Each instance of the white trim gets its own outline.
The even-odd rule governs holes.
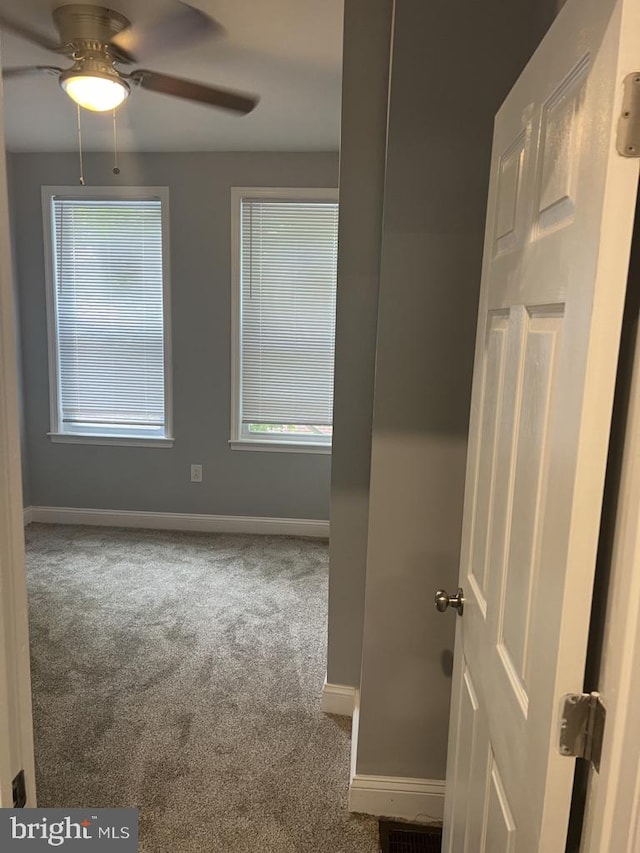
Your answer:
[[[332,450],[331,444],[306,444],[299,442],[288,442],[240,439],[237,440],[230,440],[229,444],[232,450],[253,451],[282,452],[305,453],[331,455]]]
[[[208,532],[300,536],[320,538],[329,538],[329,521],[322,520],[194,514],[59,507],[33,506],[31,510],[31,521],[54,524],[70,524]]]
[[[623,444],[622,462],[615,496],[610,495],[611,505],[615,505],[615,531],[610,563],[600,672],[595,686],[600,693],[607,712],[599,774],[591,767],[580,851],[584,853],[600,853],[605,850],[628,853],[640,851],[640,732],[637,722],[637,709],[640,702],[640,576],[638,569],[640,558],[640,328],[636,332],[631,387],[623,439],[619,429],[613,433]],[[626,365],[623,359],[620,369],[624,373]],[[632,263],[630,277],[633,281],[634,267]]]
[[[25,772],[27,807],[36,807],[33,743],[27,592],[25,576],[22,477],[19,419],[19,387],[17,366],[16,311],[14,297],[6,174],[2,86],[0,81],[0,808],[13,807],[12,780],[21,768]]]
[[[261,187],[235,187],[231,188],[231,320],[231,388],[230,447],[235,450],[245,450],[249,449],[320,453],[331,453],[331,445],[324,445],[322,450],[313,445],[298,444],[294,447],[282,442],[278,442],[281,446],[266,447],[264,442],[241,439],[242,429],[240,412],[241,400],[241,230],[241,202],[244,197],[254,198],[291,199],[299,201],[328,200],[339,202],[339,188]]]
[[[357,751],[359,727],[360,703],[360,690],[357,688],[354,699],[352,718],[351,743],[350,766],[350,783],[356,777],[357,757]]]
[[[406,820],[418,823],[441,823],[443,818],[445,789],[445,781],[398,777],[391,777],[356,774],[351,780],[349,790],[349,810],[381,817]]]
[[[59,433],[47,433],[52,443],[121,446],[133,446],[138,447],[142,446],[168,448],[173,447],[174,443],[174,439],[169,437],[147,438],[138,438],[130,436],[83,435],[81,434]]]
[[[24,507],[23,512],[23,522],[25,527],[31,523],[33,519],[32,516],[32,506],[27,506],[29,507]]]
[[[241,260],[241,212],[242,188],[231,187],[231,206],[230,210],[231,224],[231,366],[231,416],[230,430],[231,442],[237,442],[241,432],[240,410],[241,392],[241,278],[242,271]]]
[[[430,824],[442,822],[444,810],[445,781],[402,777],[391,777],[361,774],[357,774],[357,757],[360,705],[360,691],[356,689],[354,694],[351,746],[350,780],[348,800],[349,811],[390,818]]]
[[[90,186],[42,186],[41,191],[43,223],[45,290],[47,323],[49,388],[50,431],[51,441],[63,441],[62,436],[70,436],[71,442],[87,444],[108,444],[125,442],[97,441],[85,441],[84,437],[61,432],[60,413],[60,393],[58,377],[58,339],[56,323],[55,280],[53,265],[52,223],[51,202],[54,196],[73,199],[159,199],[161,203],[163,300],[164,395],[164,418],[165,440],[171,442],[173,433],[171,310],[169,188],[152,186],[140,187],[125,186],[119,187]],[[131,446],[139,446],[139,442],[133,439]]]
[[[344,685],[327,683],[325,679],[322,692],[321,705],[321,710],[325,713],[353,717],[357,688]]]

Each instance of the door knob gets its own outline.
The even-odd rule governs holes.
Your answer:
[[[464,600],[464,596],[462,588],[458,588],[456,595],[450,595],[444,590],[438,590],[435,595],[435,604],[436,608],[439,612],[443,612],[450,607],[455,608],[460,616],[463,614]]]

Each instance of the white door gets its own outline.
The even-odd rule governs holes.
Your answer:
[[[569,0],[496,116],[472,401],[460,578],[465,598],[463,616],[444,614],[457,622],[443,849],[448,853],[559,853],[564,852],[575,760],[559,755],[558,738],[562,695],[581,691],[618,348],[638,178],[638,163],[616,153],[616,132],[625,75],[640,68],[640,0]]]
[[[25,585],[23,516],[18,414],[18,400],[13,298],[2,108],[2,92],[0,79],[0,807],[13,807],[12,782],[20,770],[24,770],[28,806],[35,806],[35,783],[34,770],[26,590]]]

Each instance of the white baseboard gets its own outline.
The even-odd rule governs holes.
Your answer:
[[[445,780],[433,780],[413,778],[377,776],[357,773],[357,759],[360,704],[360,691],[356,690],[354,699],[351,744],[350,782],[348,800],[349,811],[368,814],[376,816],[427,824],[442,823],[444,811]]]
[[[220,533],[233,533],[298,536],[328,538],[329,534],[329,521],[321,520],[234,516],[92,509],[61,507],[32,506],[25,510],[25,523],[36,522],[55,524],[69,524],[193,531]]]
[[[328,683],[325,681],[322,692],[321,705],[321,709],[324,713],[353,717],[355,697],[357,692],[356,688],[350,686]]]
[[[441,823],[443,819],[445,786],[444,780],[432,780],[396,777],[387,777],[355,774],[350,781],[348,810],[376,816],[428,824]]]
[[[24,525],[25,527],[32,522],[33,518],[32,519],[33,508],[30,506],[24,507],[23,511]]]
[[[351,738],[350,765],[350,780],[354,779],[356,775],[357,759],[357,753],[359,726],[360,704],[360,690],[358,689],[355,694],[354,701],[352,721]]]

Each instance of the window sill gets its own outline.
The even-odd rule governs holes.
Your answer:
[[[125,446],[136,447],[143,446],[168,448],[173,447],[174,439],[161,437],[154,438],[146,437],[71,434],[67,433],[48,433],[50,440],[54,443],[96,445]]]
[[[264,441],[249,439],[241,439],[237,440],[230,440],[229,444],[232,450],[302,453],[330,455],[332,450],[331,445],[321,444],[306,444],[299,442],[269,441]]]

